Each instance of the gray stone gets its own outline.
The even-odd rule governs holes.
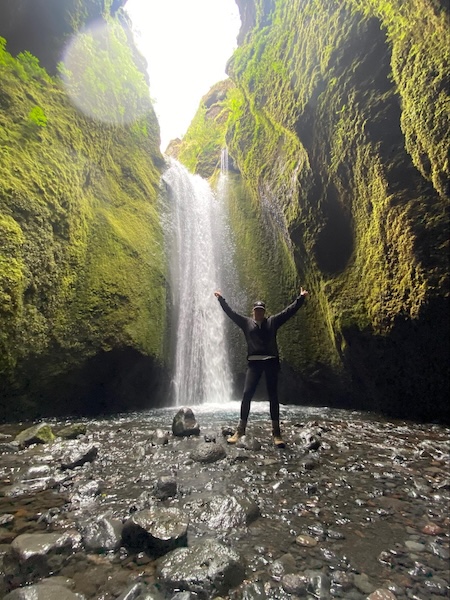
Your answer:
[[[319,434],[310,429],[305,429],[301,431],[300,436],[301,442],[305,450],[317,450],[321,447],[321,442],[318,437]]]
[[[252,500],[245,497],[237,498],[234,496],[216,496],[210,501],[201,505],[194,517],[196,520],[207,523],[209,528],[216,531],[227,531],[233,528],[238,527],[245,526],[256,520],[260,514],[260,510],[257,504]]]
[[[80,600],[80,596],[75,594],[69,588],[56,584],[41,583],[17,589],[4,596],[3,600]]]
[[[88,462],[92,462],[97,456],[98,452],[98,448],[94,445],[85,444],[81,444],[72,450],[63,458],[61,466],[63,470],[68,469],[73,469],[84,464]]]
[[[163,600],[163,597],[159,591],[153,586],[148,587],[144,583],[139,582],[133,584],[122,594],[116,600]]]
[[[164,500],[176,496],[177,492],[177,479],[173,476],[161,476],[155,483],[153,492],[155,497],[161,500]]]
[[[72,553],[79,548],[81,541],[81,535],[76,530],[68,530],[58,533],[41,533],[21,534],[14,539],[9,550],[4,557],[4,567],[6,575],[14,577],[23,583],[58,572]]]
[[[301,597],[306,595],[308,583],[309,582],[308,578],[304,575],[297,574],[293,573],[287,573],[282,577],[281,584],[285,592],[292,595]]]
[[[113,519],[101,518],[100,519],[87,521],[80,523],[79,527],[81,532],[83,543],[87,551],[98,552],[105,552],[117,550],[121,546],[123,525],[121,521]]]
[[[187,542],[188,519],[179,509],[173,508],[164,508],[154,507],[136,513],[129,519],[125,522],[122,533],[122,540],[125,546],[135,549],[146,550],[155,555],[161,555],[181,546],[185,546]]]
[[[245,573],[241,558],[236,551],[214,540],[203,540],[188,548],[180,548],[171,552],[160,560],[157,569],[157,576],[166,589],[171,592],[178,591],[191,591],[204,597],[205,593],[211,596],[219,594],[227,594],[230,589],[235,587],[243,581]]]
[[[226,457],[226,453],[225,449],[221,445],[213,443],[208,443],[204,442],[199,444],[196,450],[192,454],[192,459],[197,462],[204,463],[212,463],[221,460]]]
[[[56,436],[66,439],[75,439],[81,435],[85,435],[87,431],[87,426],[83,423],[73,423],[64,427],[56,432]]]
[[[368,576],[364,573],[360,574],[354,574],[354,584],[356,588],[365,594],[370,594],[376,589],[370,582]]]
[[[200,433],[200,429],[196,421],[195,416],[191,408],[185,407],[179,410],[174,417],[172,424],[172,429],[173,435],[182,437],[185,436],[189,436],[193,435],[198,436]]]
[[[40,423],[20,432],[16,437],[14,441],[19,444],[19,448],[24,448],[29,446],[33,444],[42,443],[47,443],[53,441],[55,438],[50,426],[46,423]]]
[[[294,557],[289,553],[288,553],[275,560],[269,567],[269,573],[274,580],[280,581],[284,575],[294,573],[296,569],[296,565]]]
[[[264,586],[264,583],[261,581],[252,581],[254,582],[245,583],[239,588],[240,596],[241,600],[266,600],[267,596]],[[217,600],[217,598],[214,599]]]

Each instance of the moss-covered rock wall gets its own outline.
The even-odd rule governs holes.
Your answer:
[[[105,18],[113,29],[116,43],[122,48],[120,70],[127,72],[127,80],[141,81],[140,102],[146,106],[140,117],[129,122],[108,124],[85,115],[71,104],[61,79],[48,73],[26,47],[15,57],[8,52],[8,39],[0,45],[0,308],[0,418],[32,418],[42,414],[103,412],[155,405],[164,378],[166,310],[165,258],[157,208],[160,173],[164,163],[159,150],[159,130],[143,75],[134,59],[136,50],[131,46],[119,19],[106,14]],[[79,27],[84,24],[84,13],[72,13],[71,3],[64,1],[64,8]],[[77,3],[87,12],[95,10],[95,2]]]
[[[447,400],[449,347],[448,294],[449,96],[449,14],[440,3],[429,0],[380,0],[335,2],[331,0],[238,0],[244,25],[240,33],[240,46],[228,63],[228,72],[233,83],[221,105],[228,112],[223,134],[233,161],[245,184],[247,201],[231,207],[240,214],[234,225],[240,254],[250,257],[256,229],[251,220],[269,211],[278,227],[281,243],[295,263],[295,277],[268,256],[268,268],[255,270],[245,282],[250,287],[264,277],[267,288],[288,297],[295,278],[310,290],[309,302],[292,333],[281,341],[288,365],[306,380],[305,401],[322,401],[383,411],[397,416],[448,420],[450,416]],[[250,272],[241,264],[241,273]]]

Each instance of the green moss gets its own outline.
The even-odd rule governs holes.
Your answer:
[[[242,286],[256,296],[266,293],[276,307],[293,289],[293,281],[299,281],[311,291],[307,309],[298,318],[299,327],[283,341],[283,352],[293,365],[309,373],[324,368],[364,383],[370,394],[399,402],[401,383],[392,374],[397,369],[417,383],[415,372],[431,372],[425,361],[442,366],[440,347],[449,347],[444,337],[449,325],[445,310],[439,315],[437,327],[435,307],[448,299],[448,188],[450,177],[448,158],[449,111],[448,72],[450,49],[448,42],[448,14],[436,3],[425,0],[406,2],[399,0],[347,0],[341,3],[319,0],[255,0],[256,24],[227,65],[235,87],[227,93],[226,141],[233,164],[244,178],[231,207]],[[403,364],[400,354],[413,354],[416,347],[417,367]],[[254,247],[268,248],[265,265],[255,256]],[[433,359],[429,354],[428,334],[434,341]],[[384,375],[373,382],[375,365]],[[423,385],[443,389],[429,379]],[[443,380],[438,367],[433,380]],[[426,344],[427,358],[421,351]]]
[[[0,50],[0,75],[2,82],[0,98],[0,233],[2,241],[0,259],[0,328],[2,393],[4,397],[26,384],[30,366],[37,357],[42,364],[41,383],[82,363],[101,350],[130,347],[160,362],[164,362],[165,306],[165,268],[162,233],[156,208],[162,159],[159,149],[159,130],[150,102],[148,112],[133,124],[117,126],[101,124],[83,116],[70,104],[59,78],[44,77],[31,59],[26,81],[19,75],[21,62],[10,57],[3,46]],[[46,119],[46,126],[37,126],[36,106]],[[27,394],[33,394],[33,381]]]

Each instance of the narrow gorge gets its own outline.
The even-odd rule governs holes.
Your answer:
[[[448,422],[448,318],[448,112],[449,14],[446,5],[435,0],[316,1],[238,0],[242,24],[237,49],[227,62],[228,79],[218,83],[204,96],[184,138],[171,141],[164,157],[159,148],[159,128],[148,90],[145,61],[137,49],[124,1],[24,0],[18,4],[7,0],[0,8],[0,127],[0,374],[1,420],[30,420],[51,415],[101,414],[169,405],[177,359],[174,341],[174,291],[162,208],[171,157],[207,180],[217,196],[224,148],[230,156],[225,206],[233,247],[233,299],[238,310],[248,313],[253,299],[263,297],[273,313],[282,308],[302,284],[311,292],[307,308],[279,334],[283,375],[280,393],[284,404],[362,409],[401,418]],[[228,331],[227,348],[232,395],[239,391],[244,369],[240,340]],[[86,56],[96,57],[84,69],[79,57],[60,61],[73,37]],[[77,105],[92,91],[87,114]]]

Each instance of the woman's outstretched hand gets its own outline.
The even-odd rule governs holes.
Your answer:
[[[218,298],[222,297],[222,295],[220,291],[215,291],[214,294],[216,298]]]
[[[308,291],[306,290],[302,287],[300,289],[300,296],[304,296],[308,295]]]

